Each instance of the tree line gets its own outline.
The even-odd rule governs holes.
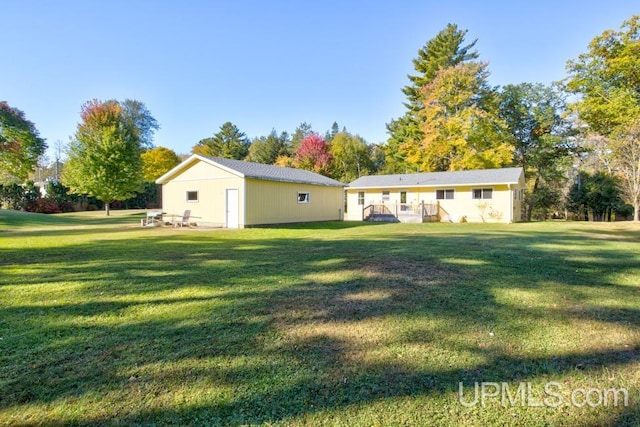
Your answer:
[[[527,178],[526,219],[572,214],[578,218],[602,220],[631,214],[637,222],[640,209],[640,63],[640,17],[634,15],[617,30],[608,30],[593,39],[585,53],[566,63],[567,77],[562,81],[547,85],[526,82],[498,87],[489,85],[489,65],[480,60],[476,39],[467,42],[467,32],[450,23],[422,47],[413,61],[415,73],[408,76],[409,83],[402,89],[405,96],[405,113],[387,124],[388,140],[384,143],[372,144],[335,123],[323,134],[316,132],[305,121],[292,133],[272,131],[267,135],[250,139],[231,122],[224,123],[214,135],[197,141],[191,153],[308,169],[332,177],[346,183],[367,174],[447,171],[507,167],[523,167]],[[135,197],[144,187],[178,163],[181,157],[164,147],[153,147],[153,134],[160,127],[144,104],[136,100],[114,101],[93,100],[83,106],[79,125],[69,144],[61,180],[70,192],[94,197],[108,208],[111,202]],[[22,112],[2,102],[0,106],[0,183],[23,182],[29,177],[46,147],[46,143]]]

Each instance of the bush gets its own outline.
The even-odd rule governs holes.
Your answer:
[[[55,201],[48,198],[40,198],[36,200],[27,204],[25,208],[26,211],[31,212],[49,214],[57,213],[61,213],[62,211],[59,205]]]
[[[0,187],[0,205],[4,205],[7,209],[16,210],[23,210],[25,206],[25,189],[21,185],[16,183],[12,183]]]

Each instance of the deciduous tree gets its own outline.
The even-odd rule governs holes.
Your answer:
[[[19,109],[10,107],[6,101],[0,101],[0,182],[24,182],[36,166],[39,158],[47,148],[45,140],[41,138],[34,124],[26,118],[24,113]]]
[[[332,176],[339,181],[347,183],[371,172],[373,168],[371,156],[371,151],[365,140],[361,137],[357,135],[353,135],[347,132],[339,132],[333,138],[330,145],[330,153],[333,158]]]
[[[637,223],[640,219],[640,120],[631,125],[622,133],[616,135],[611,145],[611,148],[615,173],[619,177],[618,184],[621,191],[621,195],[626,202],[632,205],[634,209],[634,213],[633,218]]]
[[[561,200],[561,197],[549,197],[561,193],[566,179],[566,173],[576,149],[571,138],[571,127],[565,116],[567,107],[563,97],[556,89],[538,84],[525,83],[517,85],[508,85],[503,88],[500,94],[499,115],[506,123],[512,137],[511,141],[514,151],[513,165],[524,168],[528,186],[524,217],[530,221],[534,210],[539,208],[550,209],[549,201],[553,199]]]
[[[164,147],[156,147],[141,153],[143,177],[145,181],[153,182],[154,181],[180,163],[180,159],[174,151]]]
[[[295,153],[295,164],[298,168],[307,170],[326,175],[330,173],[332,157],[329,151],[329,146],[323,138],[319,134],[312,133],[303,139]]]
[[[141,156],[144,144],[141,138],[142,133],[122,104],[114,100],[107,101],[93,100],[83,105],[81,111],[81,121],[78,125],[75,135],[68,148],[68,158],[63,171],[63,183],[71,188],[72,192],[93,196],[105,203],[105,209],[108,216],[110,203],[116,200],[123,200],[131,197],[141,188],[143,181]],[[147,110],[145,114],[150,114]]]
[[[506,129],[506,124],[497,115],[495,92],[488,85],[487,80],[486,64],[471,62],[440,70],[434,80],[423,88],[425,107],[419,113],[424,119],[422,126],[423,139],[419,141],[409,141],[400,147],[407,153],[407,163],[424,171],[436,171],[478,169],[502,167],[511,163],[513,152]]]
[[[612,142],[611,151],[612,159],[615,164],[625,196],[635,207],[634,219],[638,220],[638,202],[634,200],[633,187],[640,187],[636,163],[628,160],[630,154],[634,158],[637,122],[640,115],[640,21],[640,16],[636,15],[623,23],[620,31],[608,30],[593,39],[589,46],[589,51],[580,55],[576,61],[568,61],[567,68],[569,76],[565,85],[570,92],[580,95],[580,99],[571,105],[583,121],[588,124],[591,132],[605,136]]]
[[[156,120],[147,108],[144,103],[136,100],[127,99],[121,103],[125,120],[129,122],[129,126],[133,129],[143,148],[153,148],[153,138],[154,134],[160,127]]]

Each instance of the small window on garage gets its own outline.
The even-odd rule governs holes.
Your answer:
[[[187,191],[186,194],[186,198],[187,202],[198,202],[198,191]]]
[[[390,199],[390,192],[388,191],[382,191],[382,201],[384,202],[388,202]]]
[[[310,203],[310,193],[306,192],[298,192],[297,199],[298,203],[301,203],[306,204]]]
[[[358,192],[358,205],[364,205],[365,192]]]

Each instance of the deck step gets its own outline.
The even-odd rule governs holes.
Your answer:
[[[367,221],[372,222],[389,222],[394,223],[399,222],[398,218],[391,214],[373,214],[373,215],[368,216]]]

